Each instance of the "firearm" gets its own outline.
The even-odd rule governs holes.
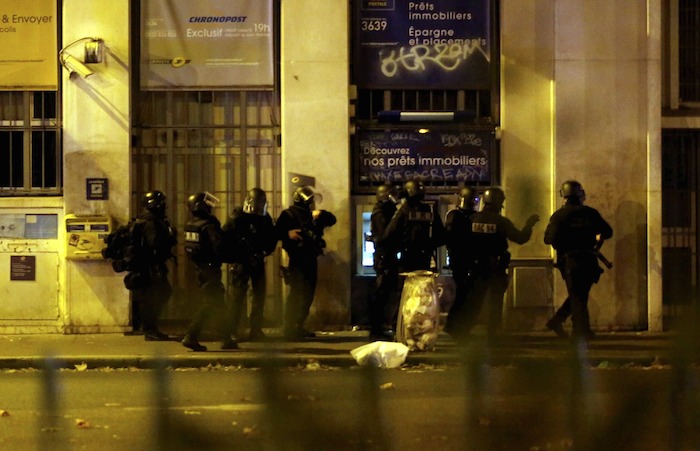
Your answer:
[[[326,242],[322,237],[322,233],[319,234],[314,227],[303,226],[301,230],[300,234],[302,238],[301,243],[314,251],[318,255],[323,255],[324,251],[323,250],[326,246]]]
[[[594,248],[594,252],[596,256],[603,264],[607,269],[612,269],[613,267],[613,263],[606,258],[600,251],[600,249],[603,243],[603,241],[598,241],[598,242]]]
[[[266,256],[264,252],[258,249],[251,243],[249,239],[243,236],[238,237],[240,243],[243,245],[244,251],[247,256],[248,263],[252,266],[256,266],[263,263]]]

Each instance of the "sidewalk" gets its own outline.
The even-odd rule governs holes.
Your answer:
[[[267,364],[290,367],[312,364],[344,368],[358,366],[349,351],[368,342],[367,331],[318,332],[316,338],[295,342],[287,342],[275,337],[272,331],[270,340],[263,342],[242,342],[238,350],[219,350],[219,342],[201,341],[209,349],[205,352],[193,352],[181,345],[176,339],[166,342],[148,342],[140,335],[104,334],[76,335],[0,335],[0,369],[43,368],[48,357],[52,357],[52,367],[67,368],[152,368],[160,363],[173,368],[223,366],[259,367]],[[601,367],[628,365],[656,365],[670,363],[675,341],[674,337],[665,333],[626,332],[622,333],[601,333],[590,345],[585,355],[590,365]],[[548,332],[511,333],[505,342],[482,353],[491,364],[515,364],[562,359],[571,354],[568,343]],[[441,334],[434,352],[410,352],[406,360],[407,365],[435,365],[460,363],[461,354],[447,334]],[[485,350],[483,338],[475,339],[475,349]]]

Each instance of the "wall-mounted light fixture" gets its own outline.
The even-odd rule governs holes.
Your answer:
[[[379,122],[387,122],[391,123],[402,122],[464,122],[474,120],[476,115],[473,112],[464,110],[448,111],[408,111],[387,110],[383,111],[379,111],[377,117]]]
[[[70,74],[77,73],[81,78],[86,78],[94,73],[86,64],[97,63],[101,63],[103,58],[103,42],[100,38],[86,37],[77,40],[66,46],[60,50],[58,57],[61,64]],[[83,62],[67,51],[80,43],[84,43],[84,49]]]

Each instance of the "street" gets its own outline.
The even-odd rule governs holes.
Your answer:
[[[698,449],[698,370],[678,372],[666,366],[584,370],[576,377],[563,362],[548,362],[525,367],[476,365],[470,372],[460,365],[422,365],[400,369],[330,368],[311,363],[304,367],[281,369],[244,369],[237,367],[167,370],[112,369],[43,371],[17,370],[0,372],[0,447],[7,449],[84,450],[176,450],[201,449],[286,450],[542,450],[589,449],[653,450]]]

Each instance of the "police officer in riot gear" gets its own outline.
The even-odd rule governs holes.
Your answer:
[[[404,184],[404,190],[405,198],[385,230],[384,240],[388,249],[392,252],[401,255],[398,262],[399,272],[407,272],[419,270],[430,270],[438,247],[444,244],[445,236],[444,226],[439,214],[435,212],[432,204],[423,202],[425,194],[423,183],[418,180],[410,180]]]
[[[289,264],[286,278],[290,287],[286,305],[284,337],[291,340],[314,337],[314,333],[305,329],[304,324],[308,316],[313,300],[317,282],[318,256],[322,254],[326,244],[323,238],[324,229],[336,223],[336,216],[325,210],[314,209],[315,198],[320,197],[311,186],[299,186],[294,190],[292,198],[293,204],[283,211],[278,218],[275,225],[276,232],[278,239],[282,241],[282,246],[289,256]]]
[[[475,212],[475,207],[478,197],[475,189],[465,185],[458,193],[458,206],[447,213],[445,222],[446,236],[446,243],[449,259],[449,264],[455,285],[455,299],[448,314],[444,330],[449,333],[458,334],[460,325],[458,319],[468,295],[473,286],[473,280],[475,265],[472,238],[472,229],[471,217]]]
[[[530,240],[532,228],[540,219],[535,213],[528,218],[523,228],[519,229],[507,218],[501,214],[506,195],[500,187],[491,187],[485,190],[481,198],[482,210],[471,215],[471,223],[474,263],[473,287],[462,307],[459,316],[455,318],[453,324],[459,325],[452,335],[459,343],[463,343],[468,339],[470,331],[476,323],[481,309],[485,302],[488,310],[487,337],[491,340],[497,340],[502,326],[502,314],[503,298],[508,286],[508,269],[511,255],[508,251],[508,240],[522,245]]]
[[[172,248],[177,242],[175,230],[171,226],[166,216],[166,197],[161,191],[155,190],[146,193],[143,198],[141,204],[145,212],[136,219],[139,223],[138,236],[133,238],[138,240],[138,256],[132,260],[133,272],[142,275],[142,283],[132,290],[133,325],[135,329],[142,328],[146,341],[155,341],[168,340],[169,336],[159,330],[158,321],[163,308],[172,294],[172,287],[168,279],[168,272],[167,261],[174,258]]]
[[[374,244],[373,264],[376,274],[375,290],[369,308],[370,332],[369,336],[370,340],[388,340],[393,341],[394,335],[394,323],[398,305],[397,293],[398,281],[398,264],[397,255],[388,248],[383,238],[386,229],[397,209],[396,205],[398,201],[398,190],[390,185],[386,184],[378,187],[376,194],[376,201],[371,214],[370,227],[371,239]]]
[[[235,349],[239,346],[231,337],[231,323],[226,321],[225,308],[225,289],[221,280],[222,276],[221,268],[222,264],[221,249],[223,240],[219,221],[212,213],[212,208],[219,200],[207,192],[190,195],[188,199],[188,207],[193,217],[185,224],[185,250],[190,260],[196,265],[198,284],[202,292],[203,304],[197,312],[188,327],[187,332],[181,343],[186,347],[195,351],[206,351],[207,348],[198,341],[205,322],[211,319],[217,319],[217,332],[222,334],[221,349]]]
[[[389,223],[385,232],[384,239],[388,251],[395,255],[400,254],[398,258],[398,269],[399,279],[397,293],[402,293],[406,279],[404,273],[422,270],[429,271],[437,264],[436,252],[438,247],[444,245],[445,235],[444,225],[439,214],[431,203],[424,202],[425,192],[423,184],[420,180],[410,180],[404,184],[404,197],[402,203]]]
[[[551,215],[544,237],[544,242],[551,245],[557,252],[557,266],[566,284],[568,297],[545,326],[562,337],[567,337],[562,325],[568,316],[572,316],[572,338],[575,344],[585,343],[595,335],[591,330],[587,304],[590,290],[593,284],[597,282],[603,270],[598,264],[597,252],[604,241],[611,238],[613,233],[611,226],[605,221],[596,209],[584,205],[585,193],[581,184],[574,180],[568,180],[561,185],[560,194],[564,201],[562,207]]]
[[[275,234],[273,221],[267,210],[267,203],[265,190],[255,187],[248,192],[242,206],[235,209],[222,228],[224,237],[226,261],[230,263],[230,269],[232,288],[232,294],[229,307],[232,325],[232,334],[236,337],[241,317],[247,310],[247,296],[249,281],[252,289],[252,296],[249,339],[252,341],[264,339],[265,335],[262,329],[265,297],[266,293],[265,257],[273,252],[278,241]]]

